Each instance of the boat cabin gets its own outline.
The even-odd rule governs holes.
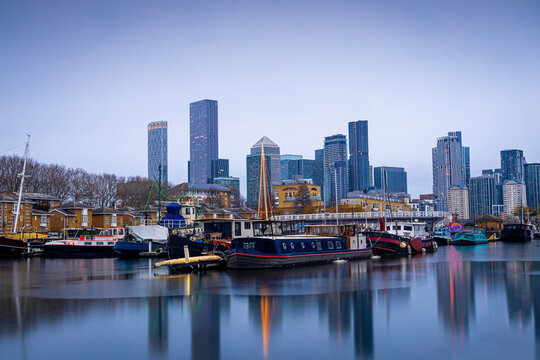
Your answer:
[[[400,236],[412,238],[425,238],[427,235],[427,224],[423,222],[387,222],[385,226],[386,232]]]
[[[342,237],[346,239],[347,248],[352,250],[366,248],[367,246],[367,237],[360,229],[356,224],[344,224],[340,225],[332,224],[326,225],[305,225],[305,234],[315,236],[331,236]]]

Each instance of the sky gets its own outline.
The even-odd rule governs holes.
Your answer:
[[[369,155],[372,166],[403,166],[408,173],[409,192],[414,196],[432,191],[431,151],[437,138],[457,129],[463,132],[463,144],[471,148],[471,174],[478,177],[483,169],[500,167],[500,149],[521,148],[528,162],[540,162],[540,1],[317,1],[226,1],[99,1],[44,1],[0,0],[0,154],[23,154],[27,132],[31,134],[30,156],[41,162],[83,168],[92,173],[113,173],[123,176],[147,176],[147,123],[162,120],[168,121],[169,181],[176,184],[187,181],[187,162],[189,158],[189,102],[212,98],[219,103],[219,158],[230,158],[230,175],[239,177],[245,195],[246,157],[254,143],[265,135],[280,146],[282,154],[299,154],[313,160],[315,149],[322,148],[325,135],[347,134],[349,121],[369,120]]]

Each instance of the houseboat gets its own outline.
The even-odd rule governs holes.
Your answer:
[[[426,224],[418,222],[386,222],[381,218],[379,231],[367,231],[366,235],[375,255],[384,256],[394,256],[413,255],[419,253],[430,253],[436,251],[438,247],[436,242],[426,236]]]
[[[454,234],[453,240],[452,241],[452,245],[476,245],[487,244],[488,242],[484,229],[476,228],[470,230],[465,230]]]
[[[432,234],[431,233],[431,238],[433,242],[437,243],[438,246],[443,246],[450,245],[452,240],[452,235],[450,229],[447,227],[443,227],[439,228],[434,228]]]
[[[226,255],[227,268],[240,269],[271,268],[307,265],[331,262],[337,260],[355,260],[369,258],[373,255],[368,243],[366,236],[357,230],[356,225],[306,225],[287,222],[279,222],[261,221],[252,223],[253,236],[233,238],[230,250]]]
[[[534,234],[532,226],[528,224],[520,223],[522,224],[505,224],[501,232],[501,241],[506,242],[525,242],[530,241],[534,238]]]
[[[125,236],[125,228],[110,228],[97,235],[90,235],[86,234],[80,235],[78,239],[63,239],[46,242],[43,246],[43,252],[45,256],[50,257],[62,258],[79,257],[86,257],[90,258],[95,257],[114,257],[117,255],[114,251],[114,247],[117,242]]]
[[[113,249],[120,257],[139,257],[141,253],[146,252],[165,253],[168,236],[168,228],[158,225],[143,225],[139,226],[128,226],[128,235],[121,240],[116,242]]]

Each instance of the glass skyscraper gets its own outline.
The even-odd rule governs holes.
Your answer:
[[[348,189],[348,171],[344,172],[347,176],[341,176],[337,175],[338,185],[338,193],[336,194],[334,179],[336,178],[337,172],[341,172],[344,167],[348,168],[347,159],[347,140],[345,135],[337,134],[325,138],[324,143],[324,204],[328,206],[340,201],[344,192],[339,189]]]
[[[361,121],[349,122],[349,138],[350,170],[349,187],[351,191],[363,191],[369,188],[369,158],[368,135],[368,120],[359,120]]]
[[[272,161],[267,164],[269,169],[271,169],[272,176],[271,179],[271,185],[279,185],[281,182],[281,161],[280,150],[279,146],[266,136],[263,136],[260,140],[253,145],[251,149],[251,154],[254,155],[261,154],[263,145],[265,155],[270,155]]]
[[[269,177],[268,194],[272,194],[272,186],[281,184],[281,159],[279,146],[267,137],[263,136],[260,140],[253,145],[251,149],[251,154],[246,156],[246,168],[247,202],[249,207],[257,207],[259,198],[260,182],[260,168],[262,151],[262,147],[264,147],[265,158]]]
[[[525,159],[523,155],[523,150],[511,149],[509,150],[501,150],[501,170],[503,181],[510,180],[522,180],[525,178],[523,176]]]
[[[527,190],[527,202],[528,206],[535,210],[539,210],[540,200],[540,163],[531,163],[524,165],[526,192]]]
[[[207,183],[212,177],[212,161],[218,159],[218,101],[205,99],[190,104],[190,160],[188,164],[189,167],[188,171],[190,183]]]
[[[384,166],[380,167],[374,167],[374,186],[378,189],[384,190],[388,193],[402,193],[407,194],[407,174],[404,168],[398,167],[391,167]]]
[[[159,180],[159,165],[161,165],[161,179],[164,183],[168,181],[168,166],[167,143],[167,121],[158,121],[149,123],[147,128],[148,134],[148,178]]]
[[[500,182],[500,176],[498,177],[496,173],[483,172],[483,175],[477,177],[473,177],[470,179],[469,192],[470,216],[474,219],[486,215],[494,215],[494,205],[502,205],[502,190]]]

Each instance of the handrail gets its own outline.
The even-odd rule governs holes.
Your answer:
[[[377,219],[383,217],[390,218],[390,212],[360,212],[336,213],[297,214],[287,215],[275,215],[276,220],[286,221],[289,220],[333,220],[337,219],[341,220],[352,219]],[[393,212],[393,218],[444,218],[449,213],[442,211],[403,211],[399,212]]]

